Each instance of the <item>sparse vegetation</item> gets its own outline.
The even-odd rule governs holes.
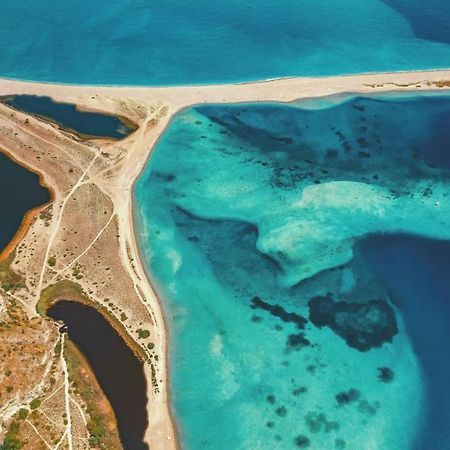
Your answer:
[[[107,399],[98,385],[94,375],[84,357],[73,343],[68,341],[65,346],[65,357],[67,364],[70,380],[77,380],[76,386],[76,390],[87,406],[86,412],[89,416],[89,420],[87,424],[87,428],[90,434],[89,441],[90,446],[99,449],[108,450],[114,448],[120,448],[119,439],[117,432],[117,427],[113,411]]]
[[[9,256],[2,261],[0,261],[0,285],[4,291],[14,291],[20,288],[25,286],[23,278],[18,274],[13,271],[10,266],[15,257],[15,253],[11,253]]]
[[[140,329],[140,328],[136,330],[139,339],[145,339],[149,337],[150,335],[150,331],[145,329]]]
[[[17,422],[12,422],[7,433],[6,434],[3,442],[0,446],[0,450],[19,450],[22,448],[22,444],[18,438],[18,433],[21,425]]]
[[[41,296],[36,306],[37,312],[43,317],[48,318],[47,311],[56,301],[63,299],[77,301],[83,304],[93,307],[102,314],[114,329],[119,333],[136,355],[144,362],[147,358],[144,351],[131,337],[126,330],[124,326],[114,315],[110,314],[101,307],[89,299],[88,295],[84,291],[82,287],[77,283],[70,280],[62,280],[46,288],[41,292]],[[147,330],[141,330],[143,333],[143,338],[149,337],[151,333]]]
[[[63,135],[57,130],[42,125],[42,121],[16,113],[2,110],[0,114],[5,133],[2,143],[7,144],[12,157],[24,162],[30,170],[40,173],[40,183],[49,183],[53,202],[27,216],[27,222],[15,239],[16,251],[0,262],[0,294],[2,298],[2,310],[0,326],[3,377],[0,388],[0,404],[14,401],[18,410],[13,418],[17,423],[5,434],[8,422],[0,424],[3,428],[0,440],[0,450],[26,448],[41,449],[65,445],[61,438],[68,420],[65,410],[65,389],[61,389],[63,374],[60,357],[63,349],[57,326],[49,321],[46,314],[49,307],[60,299],[73,300],[93,307],[99,311],[126,341],[140,359],[149,363],[148,358],[152,352],[152,362],[157,361],[153,344],[147,340],[155,325],[145,303],[148,297],[141,284],[140,272],[129,273],[130,267],[118,257],[120,228],[116,215],[115,199],[96,181],[76,185],[92,158],[103,147],[100,141],[97,149],[73,139],[70,134]],[[65,356],[69,367],[70,395],[85,411],[92,445],[99,449],[121,448],[120,442],[107,441],[118,431],[113,417],[103,415],[109,411],[107,405],[97,410],[102,393],[96,393],[96,381],[88,365],[71,358],[68,352]],[[148,105],[132,105],[130,111],[136,110],[140,122],[148,118],[148,112],[154,115],[148,126],[155,126],[167,111],[156,104],[147,112]],[[97,158],[93,167],[95,171],[120,161],[126,148],[108,146],[108,152],[101,152],[106,159]],[[162,376],[159,365],[152,367],[152,383],[156,388]],[[27,317],[28,309],[37,301],[36,309],[41,317]],[[74,439],[79,439],[79,427],[73,426],[72,431]],[[134,250],[127,255],[134,270]],[[68,151],[77,153],[77,158],[67,158]],[[41,400],[53,394],[51,401],[40,404]],[[48,229],[53,220],[59,230]],[[137,327],[142,327],[140,342],[136,331]],[[65,208],[61,209],[61,199],[66,196]],[[114,178],[116,172],[112,171],[105,180]],[[123,108],[129,108],[128,101],[123,101]],[[28,398],[29,405],[19,403]],[[50,411],[51,420],[44,415]]]
[[[30,409],[33,410],[38,409],[41,404],[41,400],[38,398],[34,399],[30,402]]]
[[[56,257],[52,256],[48,258],[48,264],[50,267],[54,267],[56,264]]]
[[[434,85],[440,88],[449,87],[450,87],[450,80],[441,80],[436,82],[435,81]]]
[[[28,417],[29,411],[27,409],[23,408],[21,408],[18,413],[18,415],[20,420],[24,420]]]
[[[62,298],[75,300],[84,303],[90,303],[80,285],[69,280],[63,280],[55,284],[49,286],[41,292],[41,296],[36,306],[37,311],[42,317],[47,317],[46,312],[55,301]]]

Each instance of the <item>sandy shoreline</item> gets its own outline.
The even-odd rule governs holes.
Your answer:
[[[26,82],[4,79],[0,79],[0,96],[16,94],[47,95],[57,101],[74,103],[81,109],[128,117],[140,125],[133,134],[113,145],[124,149],[125,154],[117,171],[104,186],[113,201],[119,229],[119,245],[124,256],[121,261],[137,291],[142,292],[143,304],[155,326],[154,344],[159,349],[158,378],[162,379],[161,389],[156,395],[152,390],[152,369],[147,367],[149,426],[145,437],[151,448],[167,450],[177,448],[177,435],[169,401],[167,328],[163,318],[161,304],[143,261],[135,231],[135,222],[133,196],[134,184],[144,168],[152,150],[176,113],[192,105],[210,103],[275,102],[291,102],[296,100],[320,97],[344,93],[367,94],[397,91],[404,92],[444,91],[450,87],[450,70],[433,70],[429,71],[405,72],[306,78],[287,78],[227,85],[211,85],[164,87],[130,87],[84,86]],[[14,241],[8,247],[10,251],[23,239],[32,220],[41,207],[29,213]],[[33,165],[9,151],[10,155],[21,164],[38,173],[46,181],[46,174],[41,172]],[[61,194],[52,192],[51,202],[60,200]],[[165,111],[155,120],[155,107]],[[53,183],[44,181],[46,188],[52,189]]]
[[[186,106],[199,103],[209,103],[259,101],[292,101],[299,98],[324,96],[348,91],[363,93],[374,91],[440,89],[435,86],[426,84],[450,79],[450,70],[431,70],[429,71],[377,73],[372,74],[318,77],[280,78],[263,81],[227,84],[189,86],[157,87],[123,86],[90,86],[41,83],[4,79],[0,79],[0,95],[24,94],[47,95],[57,100],[64,101],[80,100],[79,106],[87,106],[91,103],[93,108],[96,102],[89,102],[88,95],[98,95],[137,99],[155,97],[168,102],[173,106]]]

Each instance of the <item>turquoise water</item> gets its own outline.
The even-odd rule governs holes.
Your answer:
[[[449,143],[450,97],[432,96],[410,97],[352,98],[340,103],[332,98],[317,104],[260,104],[194,107],[178,114],[157,145],[135,189],[137,229],[143,254],[165,308],[169,329],[172,406],[179,426],[183,449],[285,449],[444,450],[450,447],[449,437],[441,430],[450,409],[445,381],[450,365],[447,357],[448,327],[438,321],[437,312],[448,309],[443,287],[418,275],[439,266],[444,274],[448,256],[432,260],[433,250],[421,251],[402,241],[404,235],[450,240],[450,156]],[[423,309],[427,324],[417,320],[420,302],[429,302]],[[378,236],[392,236],[382,247],[370,240]],[[436,361],[443,365],[443,377],[435,376]],[[429,332],[438,328],[445,335],[430,339]],[[417,263],[406,267],[398,252]],[[368,251],[354,250],[367,241]]]
[[[443,0],[301,0],[218,1],[214,0],[164,0],[159,2],[144,0],[80,0],[72,3],[53,0],[3,0],[0,18],[0,76],[31,80],[92,84],[154,85],[229,82],[298,75],[322,75],[378,71],[405,70],[448,67],[450,59],[450,2]]]

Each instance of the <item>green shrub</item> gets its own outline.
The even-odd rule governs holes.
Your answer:
[[[51,256],[48,260],[48,265],[52,267],[54,267],[56,264],[56,258],[53,256]]]
[[[141,340],[142,339],[148,338],[150,336],[150,332],[149,330],[145,330],[139,329],[137,330],[138,336]]]
[[[41,400],[38,398],[34,399],[33,399],[30,404],[30,408],[33,410],[37,409],[41,404]]]
[[[28,416],[29,412],[27,409],[23,408],[21,408],[18,413],[18,415],[21,420],[25,420]]]

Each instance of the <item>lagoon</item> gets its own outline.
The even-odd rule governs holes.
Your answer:
[[[148,425],[146,406],[147,401],[146,392],[146,382],[142,364],[122,338],[99,312],[93,308],[73,301],[62,300],[51,306],[47,312],[48,316],[55,320],[63,321],[66,326],[69,339],[78,347],[89,363],[101,387],[112,407],[116,418],[119,434],[124,450],[148,450],[148,446],[143,441],[144,434]]]
[[[36,96],[32,95],[14,95],[2,99],[5,104],[26,113],[35,115],[45,120],[49,120],[57,124],[63,129],[77,133],[84,137],[91,138],[97,138],[101,137],[105,138],[120,139],[124,138],[134,130],[124,123],[117,117],[99,113],[78,110],[74,104],[59,103],[54,101],[49,97]]]
[[[31,209],[49,201],[50,197],[49,192],[44,187],[40,185],[38,175],[21,166],[2,153],[0,153],[0,190],[2,194],[0,209],[1,226],[0,227],[0,251],[2,251],[12,239],[17,232],[23,220],[26,213]]]

